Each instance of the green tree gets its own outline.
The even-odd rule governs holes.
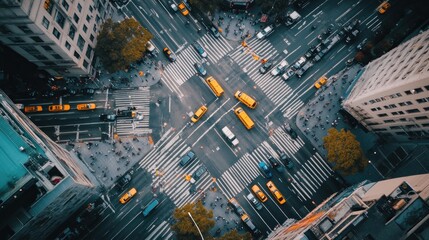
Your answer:
[[[152,34],[148,30],[144,28],[133,18],[128,18],[121,22],[114,22],[109,18],[101,27],[101,31],[97,38],[97,45],[95,49],[95,54],[100,60],[106,70],[112,73],[121,70],[125,70],[132,63],[141,58],[146,50],[146,43],[152,38]]]
[[[356,139],[354,135],[349,131],[342,129],[338,131],[334,128],[329,128],[327,136],[324,137],[324,147],[327,151],[327,155],[328,161],[334,164],[334,170],[339,170],[346,174],[353,174],[359,171],[361,171],[367,166],[368,162],[363,154],[361,149],[360,144]]]
[[[244,234],[239,234],[237,230],[235,229],[232,230],[225,234],[221,237],[217,238],[214,239],[219,240],[250,240],[252,239],[252,235],[248,232],[247,232]]]
[[[173,216],[177,221],[172,227],[180,237],[187,239],[196,239],[201,237],[198,230],[191,219],[188,213],[190,213],[198,226],[203,235],[206,235],[211,228],[215,225],[215,221],[213,219],[213,210],[207,210],[203,205],[201,201],[199,201],[195,203],[189,203],[180,208],[176,208],[173,214]]]

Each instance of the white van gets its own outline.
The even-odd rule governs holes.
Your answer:
[[[239,141],[229,128],[226,126],[222,128],[222,132],[224,136],[233,147],[236,147],[239,143]]]

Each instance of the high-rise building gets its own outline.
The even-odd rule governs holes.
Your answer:
[[[91,76],[95,73],[94,64],[94,49],[96,44],[96,40],[100,26],[105,19],[110,18],[113,8],[109,0],[93,0],[89,1],[83,0],[0,0],[0,41],[36,65],[40,69],[45,70],[53,76]]]
[[[0,91],[0,215],[0,239],[48,239],[49,234],[86,203],[96,193],[95,188],[97,181],[82,161],[78,160],[75,154],[70,153],[51,140],[22,113],[2,91]]]
[[[355,84],[351,90],[343,103],[343,108],[362,124],[365,128],[376,133],[385,138],[392,138],[401,141],[407,141],[413,139],[429,139],[429,31],[426,31],[393,49],[379,58],[369,63],[360,73],[357,77]]]
[[[386,180],[373,183],[366,181],[348,188],[332,196],[318,206],[305,217],[300,220],[281,227],[272,233],[267,239],[274,240],[284,240],[289,239],[300,240],[340,240],[344,239],[355,240],[428,239],[429,235],[429,173]]]

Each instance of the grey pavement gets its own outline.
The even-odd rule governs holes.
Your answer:
[[[241,234],[245,233],[248,230],[244,228],[243,223],[237,214],[233,211],[231,207],[228,206],[228,202],[226,198],[221,191],[215,188],[215,190],[211,189],[206,192],[206,197],[202,199],[204,200],[203,203],[206,208],[213,211],[213,216],[215,221],[215,225],[209,232],[211,236],[219,237],[232,230],[235,229]]]
[[[86,142],[80,142],[63,144],[64,148],[75,153],[88,167],[94,174],[101,184],[108,189],[114,186],[114,182],[143,158],[143,156],[149,152],[153,145],[153,143],[150,137],[140,137],[136,138],[124,138],[113,140]]]
[[[253,8],[249,11],[241,11],[238,13],[227,12],[223,11],[219,11],[215,12],[213,16],[209,16],[209,18],[215,26],[217,26],[220,31],[219,32],[227,39],[233,41],[242,41],[247,35],[249,39],[254,36],[268,24],[259,22],[261,15],[257,9]]]

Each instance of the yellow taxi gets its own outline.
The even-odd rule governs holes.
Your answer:
[[[280,204],[284,204],[286,201],[283,196],[277,188],[272,181],[270,181],[266,183],[266,185],[269,189],[272,194],[276,199],[279,203]]]
[[[50,105],[48,108],[49,111],[52,112],[56,112],[69,111],[70,109],[70,105],[68,104],[65,104],[61,105]]]
[[[24,108],[24,112],[27,113],[37,112],[41,112],[43,110],[42,106],[25,106]]]
[[[391,4],[387,1],[385,1],[379,6],[378,11],[380,14],[384,14],[391,6]]]
[[[77,106],[77,110],[91,110],[96,109],[96,104],[92,103],[87,103],[89,104],[78,104]]]
[[[184,3],[182,1],[178,6],[179,9],[182,14],[182,15],[186,16],[190,13],[189,12],[186,7]]]
[[[269,199],[266,196],[261,190],[258,185],[253,185],[255,186],[251,186],[253,187],[251,188],[255,196],[262,202],[265,202]]]
[[[201,117],[206,113],[208,108],[204,105],[200,107],[194,114],[191,119],[192,122],[194,123],[198,122]]]
[[[327,83],[328,78],[325,76],[323,76],[319,78],[314,85],[316,89],[320,89],[321,87]]]
[[[119,203],[125,204],[130,201],[130,199],[136,195],[137,191],[135,188],[131,188],[130,190],[121,197],[119,201],[121,202]]]

